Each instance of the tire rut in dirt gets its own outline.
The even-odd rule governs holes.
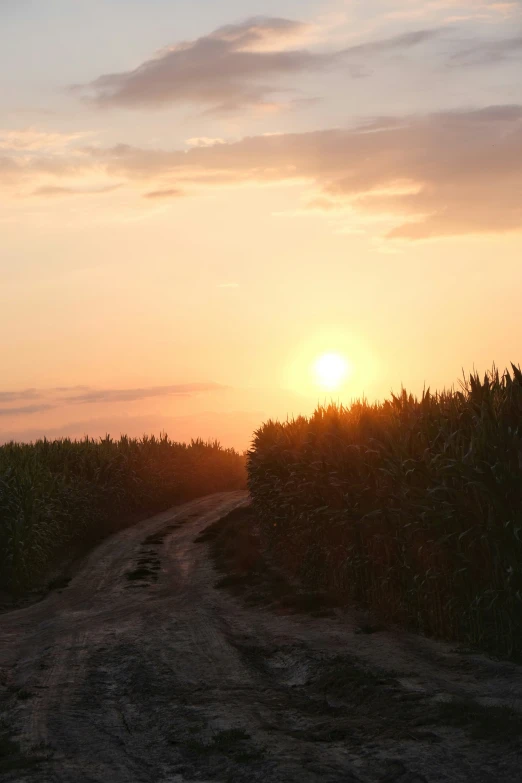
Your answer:
[[[161,554],[159,549],[163,544],[166,537],[181,527],[185,523],[181,522],[177,522],[166,526],[160,530],[146,537],[143,541],[140,547],[139,552],[131,568],[126,572],[125,576],[130,583],[127,588],[142,587],[150,583],[158,581],[158,574],[161,569]]]

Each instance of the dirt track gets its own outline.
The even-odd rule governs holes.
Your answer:
[[[520,739],[509,720],[504,733],[504,714],[497,705],[522,709],[522,673],[518,667],[452,651],[450,647],[407,634],[359,632],[360,618],[343,612],[320,618],[249,607],[240,599],[215,588],[216,575],[207,546],[193,542],[204,529],[231,510],[247,503],[246,493],[237,492],[204,498],[147,520],[112,537],[94,551],[67,588],[30,607],[0,615],[0,718],[5,722],[0,747],[0,780],[75,783],[183,783],[195,780],[352,783],[520,782]],[[468,714],[447,704],[473,704]]]

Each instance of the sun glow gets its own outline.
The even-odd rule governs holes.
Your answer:
[[[338,389],[349,376],[351,369],[350,365],[346,359],[339,354],[333,353],[329,353],[321,356],[317,359],[314,365],[314,370],[316,381],[323,389],[330,390]]]

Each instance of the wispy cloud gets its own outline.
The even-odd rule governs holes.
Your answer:
[[[361,65],[373,64],[377,56],[398,51],[404,51],[430,40],[440,34],[440,30],[420,30],[335,51],[318,52],[287,47],[306,36],[310,27],[301,22],[278,18],[261,17],[219,29],[206,36],[165,49],[133,70],[120,73],[102,75],[90,84],[74,87],[90,100],[101,107],[156,107],[181,103],[202,105],[213,111],[228,111],[261,104],[274,105],[274,95],[289,89],[280,83],[282,77],[343,65],[347,73],[357,77],[361,75]]]
[[[522,36],[493,40],[479,40],[469,44],[464,44],[449,58],[449,64],[453,66],[489,66],[501,63],[517,58],[522,59]]]
[[[181,189],[175,188],[166,188],[168,189],[163,189],[151,191],[144,194],[146,198],[155,200],[156,199],[166,199],[177,198],[185,195]]]
[[[493,21],[508,18],[520,11],[521,0],[377,0],[378,4],[375,14],[377,18],[382,17],[391,19],[408,20],[435,18],[447,22],[459,22],[465,20]],[[358,0],[362,4],[366,0]]]
[[[36,389],[32,388],[30,389],[16,391],[0,392],[0,403],[7,403],[16,402],[24,400],[31,400],[38,399],[43,395]]]
[[[14,416],[25,415],[29,415],[44,412],[54,408],[57,406],[50,404],[36,404],[27,406],[4,408],[0,407],[0,417]]]
[[[122,389],[116,390],[110,389],[90,390],[81,394],[67,397],[67,402],[75,404],[83,404],[123,402],[136,401],[154,397],[181,396],[188,396],[203,392],[215,392],[227,388],[219,384],[213,383],[189,383],[166,386],[159,386],[129,389]]]
[[[119,188],[121,184],[114,184],[110,185],[85,187],[69,187],[48,185],[40,187],[33,191],[31,195],[36,196],[48,196],[93,195],[110,193]]]
[[[217,144],[224,144],[225,140],[221,138],[205,137],[195,137],[193,138],[187,139],[186,144],[190,147],[206,147],[213,146]]]
[[[185,397],[205,393],[219,392],[228,388],[220,384],[210,382],[206,383],[191,383],[161,386],[121,389],[94,389],[86,386],[62,387],[51,389],[30,389],[15,391],[0,392],[0,417],[27,415],[46,412],[58,408],[74,405],[93,405],[105,403],[125,403],[134,402],[150,398],[169,397]],[[19,405],[26,402],[35,401],[29,405]]]
[[[43,131],[33,128],[26,129],[12,130],[0,129],[0,150],[6,150],[20,152],[49,151],[54,151],[66,148],[73,144],[78,142],[93,134],[89,132],[68,133]]]

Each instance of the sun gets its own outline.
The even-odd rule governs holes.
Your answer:
[[[318,385],[324,389],[333,391],[339,388],[348,377],[351,371],[351,367],[348,361],[342,355],[335,353],[328,353],[320,356],[316,361],[314,365],[314,373]]]

